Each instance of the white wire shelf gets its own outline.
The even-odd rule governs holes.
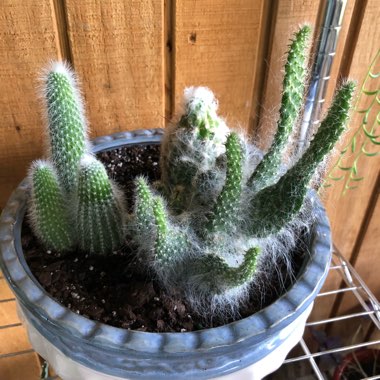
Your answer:
[[[291,352],[279,370],[268,376],[265,380],[286,380],[290,379],[309,380],[328,380],[333,378],[333,374],[335,369],[346,355],[350,353],[354,355],[361,349],[368,348],[380,348],[380,339],[371,338],[376,335],[380,338],[380,334],[375,334],[380,331],[380,306],[379,302],[357,272],[335,247],[329,273],[329,279],[334,276],[335,278],[334,284],[338,284],[337,289],[321,292],[317,297],[314,307],[318,307],[318,300],[329,297],[353,297],[350,303],[350,311],[342,315],[307,322],[303,339],[299,343]],[[367,377],[362,367],[363,375],[360,380],[380,379],[380,372]],[[334,336],[336,332],[343,331],[343,336]],[[324,346],[318,337],[322,337],[323,342],[332,343]],[[362,340],[357,331],[362,330]],[[347,379],[342,376],[342,380]]]
[[[329,278],[335,276],[335,284],[338,284],[336,289],[321,292],[317,297],[315,307],[319,306],[317,301],[331,297],[345,297],[351,294],[355,298],[356,306],[349,309],[354,311],[346,314],[319,320],[311,320],[307,322],[304,337],[292,351],[279,370],[268,376],[266,380],[330,380],[334,369],[345,355],[351,352],[355,353],[358,349],[375,347],[380,348],[380,339],[369,339],[376,335],[376,331],[380,333],[380,306],[379,302],[355,270],[335,248],[332,262],[329,272]],[[328,342],[333,339],[337,324],[345,323],[345,329],[350,326],[349,332],[345,331],[345,339],[339,339],[332,344],[326,344],[324,348],[320,341]],[[19,349],[12,352],[0,353],[0,369],[2,360],[14,358],[33,353],[33,349]],[[2,332],[22,326],[20,322],[4,323],[0,318],[0,340]],[[7,296],[0,300],[0,316],[2,309],[7,304],[16,302],[13,297]],[[364,339],[358,339],[358,328],[362,328],[366,333]],[[380,373],[373,376],[363,376],[362,379],[371,380],[380,379]],[[44,377],[49,380],[59,380],[57,376]],[[31,379],[38,379],[40,375],[36,373]],[[6,380],[25,380],[15,377]],[[0,272],[0,282],[5,280]],[[45,371],[48,363],[42,363]]]

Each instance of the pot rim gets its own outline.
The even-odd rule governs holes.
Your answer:
[[[13,193],[1,215],[0,222],[0,266],[5,277],[20,303],[37,318],[63,334],[75,339],[89,341],[93,345],[100,347],[107,343],[109,347],[145,352],[153,354],[161,352],[182,354],[188,352],[202,351],[236,344],[254,338],[255,341],[259,341],[269,334],[275,334],[289,324],[311,304],[319,291],[328,272],[332,246],[329,222],[317,194],[312,190],[311,195],[314,205],[314,210],[317,215],[310,246],[310,256],[302,272],[288,291],[267,307],[246,318],[221,326],[192,332],[174,333],[156,333],[127,330],[91,320],[75,313],[57,302],[45,291],[32,274],[24,258],[21,245],[21,226],[25,212],[28,189],[28,185],[25,178]],[[118,133],[97,138],[92,143],[94,153],[126,145],[133,145],[143,143],[160,143],[163,129],[153,129]]]

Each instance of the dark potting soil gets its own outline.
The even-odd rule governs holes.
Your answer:
[[[128,240],[123,248],[108,257],[87,255],[79,251],[64,253],[48,251],[40,245],[25,221],[22,233],[22,244],[27,263],[37,280],[52,297],[73,311],[84,316],[113,326],[142,331],[159,332],[184,332],[219,326],[227,321],[214,318],[205,319],[193,312],[179,294],[169,294],[146,273],[141,270],[142,266],[134,255],[134,250]],[[99,153],[98,157],[105,165],[110,175],[123,188],[129,208],[133,203],[133,179],[142,173],[152,181],[159,179],[159,145],[142,145],[117,149]],[[275,301],[291,284],[294,277],[288,274],[284,264],[279,263],[275,277],[269,281],[263,278],[260,282],[266,286],[259,292],[252,291],[251,299],[240,311],[240,317],[235,320],[248,316]],[[292,254],[294,263],[293,272],[295,276],[298,272],[304,257],[301,238],[300,249]]]

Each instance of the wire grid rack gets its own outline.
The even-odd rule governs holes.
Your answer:
[[[309,320],[306,325],[305,334],[299,343],[291,352],[279,370],[268,376],[265,380],[286,380],[290,379],[305,380],[331,380],[334,369],[343,358],[349,353],[355,353],[358,349],[380,347],[380,306],[379,302],[352,266],[335,247],[329,274],[329,279],[335,278],[334,284],[338,284],[335,289],[321,292],[317,297],[315,307],[318,307],[318,301],[330,297],[338,297],[351,295],[355,301],[355,305],[349,309],[356,311],[321,320]],[[36,379],[59,380],[58,376],[48,370],[48,364],[41,359],[40,364],[41,368],[37,368],[35,374],[29,373],[28,377],[23,378],[17,377],[6,379],[10,380],[32,380]],[[34,353],[32,348],[0,354],[0,374],[3,360]],[[5,324],[0,319],[0,340],[1,333],[8,329],[14,329],[21,326],[21,322]],[[7,303],[16,301],[13,297],[0,299],[0,317],[2,308]],[[366,376],[363,370],[363,379],[369,380],[380,379],[380,374]],[[341,332],[340,337],[333,337],[337,332]],[[4,281],[3,277],[0,271],[0,280]],[[343,328],[339,329],[338,324],[342,324]],[[378,339],[370,338],[377,335]]]

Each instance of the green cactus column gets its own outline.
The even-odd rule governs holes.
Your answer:
[[[121,194],[111,182],[103,165],[93,157],[89,155],[85,155],[81,160],[79,169],[77,201],[75,213],[77,224],[79,245],[82,250],[90,253],[105,254],[109,253],[119,248],[123,244],[124,238],[124,207]]]
[[[163,272],[172,266],[176,260],[181,259],[189,247],[188,241],[185,233],[174,227],[169,221],[168,216],[163,201],[160,197],[155,197],[153,201],[153,211],[156,229],[155,256],[155,261],[159,263],[162,267]]]
[[[303,26],[296,34],[289,48],[287,60],[285,66],[285,73],[283,83],[283,93],[282,97],[277,131],[272,144],[269,150],[257,167],[249,180],[249,186],[256,192],[276,182],[278,178],[278,171],[281,164],[283,151],[287,144],[290,135],[297,121],[298,116],[303,104],[303,100],[305,89],[305,82],[307,70],[307,61],[308,57],[307,52],[308,42],[311,31],[310,26]]]
[[[48,121],[48,129],[50,141],[51,158],[57,170],[60,182],[66,192],[71,193],[74,191],[77,183],[77,170],[79,162],[87,147],[86,134],[86,123],[80,93],[74,75],[66,65],[56,61],[46,76],[44,82],[44,93],[47,111]]]
[[[228,137],[226,144],[227,168],[225,184],[215,203],[207,228],[211,232],[224,231],[228,229],[231,232],[237,226],[239,218],[239,208],[241,199],[242,185],[242,150],[239,136],[235,133],[231,133]]]
[[[31,225],[36,235],[48,249],[53,249],[59,251],[66,251],[73,247],[73,230],[70,221],[66,203],[59,185],[56,173],[51,164],[45,161],[36,161],[32,166],[29,174],[29,178],[31,185],[30,212]]]
[[[153,214],[153,195],[147,181],[144,177],[140,177],[135,180],[136,193],[134,209],[134,217],[132,222],[133,234],[134,234],[133,238],[141,244],[139,245],[146,245],[148,239],[155,235],[155,222]]]
[[[350,106],[355,87],[354,82],[345,82],[337,92],[332,105],[329,110],[327,115],[321,124],[309,147],[301,158],[276,184],[262,190],[252,199],[250,206],[250,233],[255,236],[262,237],[277,232],[295,217],[301,208],[308,189],[308,185],[318,165],[333,148],[343,131],[348,118]]]

